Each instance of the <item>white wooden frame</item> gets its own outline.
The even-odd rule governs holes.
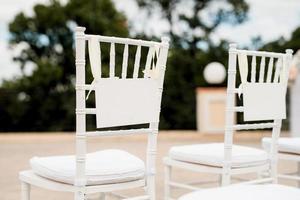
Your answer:
[[[290,66],[290,64],[292,57],[292,50],[288,49],[285,54],[281,53],[265,52],[258,51],[238,50],[236,44],[230,44],[229,55],[229,63],[228,74],[227,91],[226,114],[224,146],[224,162],[223,167],[214,167],[191,163],[175,160],[169,157],[164,157],[165,173],[165,180],[164,184],[165,186],[164,199],[167,200],[171,199],[171,187],[182,188],[192,190],[197,190],[201,189],[188,183],[179,183],[171,180],[172,168],[175,167],[195,172],[217,174],[221,178],[220,182],[223,187],[230,184],[232,175],[251,173],[258,173],[258,177],[256,180],[244,182],[243,184],[262,183],[272,182],[277,183],[277,141],[280,135],[281,123],[282,120],[274,119],[273,122],[267,123],[241,124],[234,124],[234,116],[236,112],[243,112],[243,106],[235,106],[235,95],[243,91],[239,88],[236,87],[237,64],[237,54],[243,52],[252,57],[251,68],[250,72],[251,78],[251,82],[256,82],[256,57],[262,57],[260,67],[259,82],[265,82],[265,73],[267,73],[266,83],[271,81],[274,59],[278,59],[282,61],[282,65],[276,65],[277,67],[275,71],[274,78],[275,82],[277,82],[279,76],[286,77],[285,82],[287,88],[287,77],[288,69],[284,74],[280,73],[283,65]],[[268,128],[272,128],[272,140],[270,156],[270,161],[266,164],[257,166],[238,168],[232,168],[231,163],[232,155],[233,135],[234,131],[254,129],[265,129]],[[264,171],[270,171],[270,177],[264,178],[260,177],[259,173]],[[265,70],[266,57],[270,58],[270,63],[267,69]]]
[[[96,108],[86,108],[86,90],[94,90],[92,84],[86,84],[85,77],[86,64],[85,53],[86,41],[92,38],[97,38],[99,42],[111,43],[110,60],[110,78],[115,78],[114,70],[115,66],[115,52],[114,43],[124,44],[124,50],[122,70],[122,78],[126,78],[128,61],[128,45],[133,45],[137,46],[137,50],[135,58],[134,73],[133,77],[137,78],[140,65],[141,49],[142,46],[149,48],[145,70],[150,70],[154,48],[159,51],[155,66],[159,71],[159,76],[157,77],[160,103],[163,89],[163,84],[169,45],[169,38],[163,37],[161,42],[156,42],[133,39],[90,35],[84,33],[85,27],[77,27],[75,34],[76,58],[76,171],[75,184],[71,185],[60,183],[46,179],[36,175],[31,171],[26,171],[20,172],[19,177],[22,184],[22,200],[30,200],[30,189],[31,185],[55,191],[59,191],[74,192],[74,200],[84,200],[86,194],[95,193],[109,193],[115,191],[141,187],[145,187],[146,195],[125,199],[140,200],[146,199],[155,200],[155,165],[158,128],[159,123],[150,123],[149,128],[124,130],[102,131],[86,131],[86,114],[96,114]],[[147,133],[148,135],[146,170],[145,179],[121,183],[90,186],[86,186],[85,166],[86,162],[86,137],[121,135],[136,134]],[[144,78],[150,78],[145,75]]]

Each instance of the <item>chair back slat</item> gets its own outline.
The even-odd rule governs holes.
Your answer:
[[[89,58],[91,66],[92,74],[94,74],[98,76],[99,77],[101,77],[101,54],[100,43],[99,43],[97,38],[96,37],[92,37],[88,42],[89,56]]]
[[[256,56],[252,56],[251,67],[251,82],[255,82],[256,80]]]
[[[273,81],[274,83],[278,83],[279,82],[279,78],[280,72],[282,69],[283,63],[283,59],[281,58],[279,58],[276,63],[275,66],[275,72]]]
[[[134,67],[133,78],[138,78],[139,69],[140,65],[141,51],[141,46],[139,45],[138,44],[136,52],[135,57]]]
[[[147,58],[145,66],[145,70],[144,77],[148,74],[147,73],[145,73],[149,71],[151,67],[151,63],[154,62],[153,57],[153,56],[155,52],[155,50],[153,46],[151,47],[149,47],[148,54],[147,53]]]
[[[274,63],[273,58],[274,57],[270,57],[268,68],[267,77],[266,82],[269,83],[271,82],[272,75],[273,69],[273,63],[274,65],[273,61]]]
[[[109,73],[110,78],[114,77],[115,75],[115,44],[116,43],[112,42],[110,48],[110,66],[109,64],[110,68]]]
[[[121,74],[122,79],[126,79],[127,75],[128,59],[128,44],[125,44],[124,47],[123,55],[122,68],[122,76]]]
[[[265,70],[265,56],[262,56],[260,65],[259,80],[260,84],[262,82],[264,82]]]

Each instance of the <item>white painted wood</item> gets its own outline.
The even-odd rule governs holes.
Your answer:
[[[29,184],[25,182],[21,182],[21,200],[30,200],[30,186],[31,188],[30,184]]]
[[[281,57],[285,55],[285,53],[270,52],[262,51],[258,51],[246,50],[238,49],[238,52],[246,52],[247,54],[247,55],[251,56],[268,57],[272,57],[277,58]]]
[[[131,198],[127,198],[123,200],[149,200],[150,197],[148,195],[144,195],[144,196],[135,197]]]
[[[125,44],[124,47],[123,55],[122,70],[122,79],[126,79],[127,75],[128,59],[128,48],[129,50],[128,45],[129,44]]]
[[[22,182],[22,200],[29,200],[28,189],[32,185],[55,191],[62,191],[74,193],[74,200],[84,200],[87,194],[96,193],[107,193],[122,190],[138,188],[146,188],[146,195],[126,199],[128,200],[143,200],[147,199],[151,200],[155,200],[155,165],[159,119],[160,108],[164,77],[165,70],[169,45],[169,40],[163,37],[161,42],[157,42],[95,35],[88,35],[84,33],[85,27],[77,27],[75,32],[76,70],[76,131],[76,173],[74,185],[64,184],[40,177],[31,171],[21,171],[19,177]],[[86,163],[86,137],[100,136],[121,135],[140,134],[143,133],[148,134],[146,173],[144,179],[140,180],[118,183],[101,185],[87,186],[86,183],[85,167]],[[129,120],[129,124],[142,123],[148,123],[150,127],[139,129],[113,130],[103,131],[86,131],[86,115],[91,114],[102,115],[106,108],[102,106],[104,105],[108,108],[113,109],[111,105],[112,101],[109,102],[109,98],[119,98],[121,106],[119,110],[112,111],[116,116],[114,121],[112,117],[108,120],[100,118],[102,127],[112,126],[111,127],[128,124],[126,120]],[[154,77],[140,78],[136,76],[140,67],[141,51],[141,46],[151,47],[155,46],[159,49],[159,53],[157,62],[148,61],[158,70],[158,76]],[[110,49],[109,78],[105,78],[101,77],[101,54],[100,43],[110,43]],[[97,96],[98,91],[96,86],[101,84],[100,89],[107,99],[100,97],[100,101],[105,100],[102,105],[96,102],[96,108],[86,108],[86,100],[85,95],[86,91],[90,92],[95,90]],[[135,71],[134,78],[127,78],[127,71],[129,56],[129,45],[137,46],[137,52],[135,58]],[[115,44],[119,44],[124,45],[123,60],[121,77],[116,77],[115,71],[116,49]],[[85,76],[85,46],[88,41],[89,59],[94,79],[93,83],[86,83]],[[117,95],[125,89],[130,98],[126,100]],[[117,118],[122,115],[122,111],[130,112],[131,119]],[[130,88],[126,83],[132,83],[134,87]],[[123,110],[123,106],[128,110]],[[135,110],[137,106],[140,110]],[[112,113],[106,113],[106,116]],[[143,89],[147,91],[146,94]]]
[[[252,56],[251,67],[251,82],[256,82],[256,56]]]
[[[76,171],[75,184],[81,191],[85,186],[86,182],[85,173],[85,165],[86,143],[86,138],[85,134],[86,128],[86,115],[78,113],[76,116]],[[75,34],[75,54],[76,62],[75,60],[76,66],[76,84],[85,84],[85,47],[86,43],[84,35],[85,28],[81,27],[77,27]],[[76,109],[85,109],[85,90],[76,90]],[[90,58],[97,60],[96,62],[91,62],[97,65],[99,64],[99,59],[100,55],[96,56],[98,55],[93,54]],[[84,197],[82,193],[74,193],[76,200],[83,200]],[[100,53],[100,49],[97,45],[92,47],[97,49],[95,53]],[[91,38],[92,42],[95,38]],[[95,70],[94,73],[99,72]],[[95,43],[92,44],[95,45]],[[96,65],[95,68],[96,70]]]
[[[185,184],[172,181],[170,181],[169,184],[169,186],[173,187],[182,188],[194,191],[196,190],[200,190],[201,188],[193,186],[192,186],[189,184]]]
[[[160,42],[148,41],[136,39],[126,38],[122,38],[114,37],[95,35],[85,34],[85,39],[88,40],[93,37],[95,37],[97,38],[99,42],[104,42],[109,43],[113,42],[117,44],[125,44],[137,46],[139,45],[142,46],[150,47],[156,45],[161,46],[161,44]]]
[[[151,63],[154,62],[154,58],[153,58],[155,53],[155,49],[153,45],[152,47],[150,47],[148,51],[146,63],[145,67],[144,76],[145,78],[147,75],[147,73],[146,72],[150,70],[151,66]]]
[[[147,164],[146,162],[147,170],[147,180],[146,178],[147,185],[147,189],[150,200],[155,200],[156,198],[155,193],[156,195],[155,181],[156,167],[155,169],[156,163],[157,139],[157,136],[159,127],[159,123],[157,122],[153,122],[151,123],[150,124],[150,128],[154,130],[153,134],[149,134],[148,136],[147,153]],[[159,84],[158,82],[159,93],[157,97],[160,101],[159,101],[161,105],[161,101],[163,89],[163,85],[166,67],[167,58],[168,56],[169,42],[169,38],[165,37],[161,37],[162,42],[161,47],[159,51],[159,54],[157,60],[156,66],[155,66],[158,70],[158,77],[153,77],[158,80]],[[160,107],[161,106],[157,107],[157,112],[160,113]]]
[[[140,44],[137,48],[135,57],[134,70],[133,74],[133,78],[138,78],[139,69],[140,65],[141,51],[141,47]]]
[[[273,82],[277,83],[279,82],[279,78],[280,72],[282,69],[283,64],[283,60],[284,59],[281,58],[277,59],[277,61],[275,65],[275,72]]]
[[[149,128],[142,128],[140,129],[135,129],[117,130],[99,131],[87,131],[86,133],[88,137],[101,136],[111,136],[124,135],[141,134],[149,134],[155,131]]]
[[[237,124],[232,126],[232,129],[235,130],[245,130],[262,129],[273,128],[275,125],[275,123],[271,123],[271,122],[269,123],[261,123],[245,124]]]
[[[272,75],[273,73],[272,74],[273,70],[273,68],[274,62],[273,64],[274,60],[273,62],[273,57],[270,57],[269,63],[268,67],[267,78],[266,82],[269,83],[271,82]]]
[[[286,90],[287,86],[287,74],[289,67],[288,63],[291,59],[289,54],[292,52],[282,54],[284,53],[262,52],[256,51],[240,50],[236,48],[236,45],[232,44],[229,50],[229,60],[227,89],[226,122],[224,140],[224,159],[222,167],[216,167],[176,160],[169,157],[164,158],[164,162],[165,166],[168,166],[166,173],[174,168],[174,167],[200,173],[208,173],[220,175],[222,176],[221,185],[224,186],[231,184],[231,179],[232,175],[238,175],[250,173],[261,173],[268,171],[270,175],[265,178],[260,178],[244,182],[244,184],[257,184],[270,182],[277,183],[277,153],[278,155],[277,141],[280,134],[281,124],[281,119],[272,118],[272,122],[255,123],[247,124],[234,124],[234,112],[241,112],[244,116],[245,106],[235,105],[236,94],[243,94],[244,90],[244,87],[236,88],[236,76],[237,66],[247,67],[242,69],[242,78],[243,82],[248,83],[274,84],[278,84],[279,80]],[[237,167],[232,167],[232,155],[233,137],[234,131],[253,129],[264,129],[267,128],[272,128],[272,150],[269,155],[270,161],[255,166]],[[165,185],[178,187],[188,189],[197,189],[187,184],[173,182],[170,177],[166,175]],[[274,59],[277,59],[283,61],[281,67],[275,70],[274,78],[272,83],[272,75]],[[260,58],[259,79],[256,81],[256,60]],[[251,71],[248,68],[247,56],[252,56],[251,67]],[[165,194],[164,199],[170,199],[171,193],[169,190],[165,190]],[[270,60],[268,67],[268,71],[265,70],[265,64],[266,60]],[[250,83],[246,80],[249,72],[251,73]],[[237,56],[242,56],[237,65]],[[285,92],[281,94],[285,98]],[[266,81],[263,79],[267,77]]]
[[[171,189],[170,185],[171,175],[171,167],[169,165],[165,165],[164,168],[164,199],[166,200],[170,198],[171,196]]]
[[[261,59],[260,68],[259,77],[259,81],[260,83],[264,82],[265,70],[265,57],[264,55]]]
[[[110,48],[110,69],[109,74],[110,78],[113,78],[115,75],[115,43],[112,42]]]

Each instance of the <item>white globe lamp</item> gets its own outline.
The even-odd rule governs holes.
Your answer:
[[[206,81],[210,84],[219,84],[223,82],[226,76],[226,72],[225,68],[221,63],[217,62],[211,62],[205,67],[204,72],[204,77]]]

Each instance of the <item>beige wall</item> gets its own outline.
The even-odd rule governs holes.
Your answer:
[[[196,112],[197,118],[197,130],[202,133],[215,134],[223,134],[225,125],[225,117],[226,95],[226,88],[224,87],[214,88],[200,87],[202,88],[197,88],[196,93],[196,100],[197,108]]]

